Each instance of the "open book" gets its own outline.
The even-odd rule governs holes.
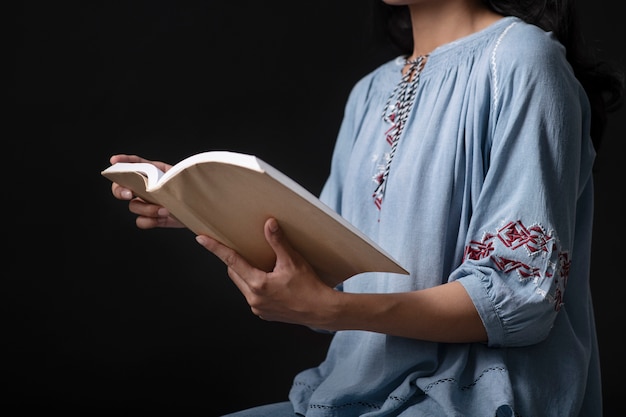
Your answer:
[[[167,208],[170,213],[194,233],[208,235],[237,251],[253,266],[269,272],[275,266],[275,254],[265,239],[263,230],[265,221],[270,217],[276,218],[285,235],[295,249],[300,252],[327,284],[333,286],[354,275],[364,272],[386,272],[409,274],[402,266],[374,242],[311,193],[284,174],[255,156],[229,151],[208,151],[185,158],[165,173],[150,163],[116,163],[101,172],[103,176],[133,191],[136,196]]]

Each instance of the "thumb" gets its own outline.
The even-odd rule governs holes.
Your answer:
[[[264,230],[266,239],[276,255],[276,266],[288,264],[286,263],[297,264],[304,260],[301,255],[293,248],[283,232],[275,218],[270,218],[266,221]]]

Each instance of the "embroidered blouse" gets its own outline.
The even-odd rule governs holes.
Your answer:
[[[320,198],[383,247],[411,272],[409,276],[380,273],[359,274],[345,281],[339,289],[348,292],[396,292],[422,289],[457,280],[466,288],[488,332],[488,343],[441,344],[362,331],[335,332],[325,361],[296,375],[289,395],[296,412],[312,416],[513,416],[600,416],[601,412],[600,370],[589,281],[593,198],[592,167],[595,155],[589,135],[590,112],[588,100],[566,60],[564,49],[552,34],[508,16],[481,31],[433,50],[425,63],[385,181],[385,194],[379,209],[372,197],[377,187],[376,179],[389,158],[390,146],[385,137],[391,125],[381,117],[387,101],[401,79],[404,56],[386,63],[359,80],[349,96],[332,159],[330,173]]]

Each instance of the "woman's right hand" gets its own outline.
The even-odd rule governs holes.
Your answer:
[[[129,201],[129,211],[137,216],[136,221],[137,227],[141,229],[149,229],[158,227],[169,228],[180,228],[185,227],[180,222],[170,215],[169,211],[161,206],[149,203],[134,195],[132,191],[116,183],[112,183],[112,193],[116,199]],[[156,166],[165,173],[172,166],[164,162],[148,160],[137,155],[115,154],[110,159],[110,163],[113,164],[119,162],[139,162],[150,163]]]

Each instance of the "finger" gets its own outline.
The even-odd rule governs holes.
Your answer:
[[[231,268],[227,268],[227,273],[232,282],[233,282],[240,291],[248,303],[248,295],[252,293],[252,292],[247,282],[235,271]],[[254,313],[254,307],[253,310]]]
[[[249,271],[253,269],[237,252],[222,244],[216,240],[204,235],[196,235],[196,241],[220,259],[227,266],[228,276],[242,293],[248,302],[249,302],[248,298],[251,291],[247,282],[239,273],[238,270],[244,270]]]
[[[129,211],[140,216],[144,216],[149,217],[156,218],[160,217],[165,218],[170,215],[169,211],[165,208],[159,205],[149,203],[139,198],[135,198],[129,202]]]
[[[160,206],[149,203],[147,203],[139,198],[135,198],[129,202],[129,211],[138,216],[136,219],[136,226],[141,229],[149,229],[157,227],[178,227],[176,221],[171,217],[168,210]]]
[[[156,218],[140,216],[136,218],[136,226],[141,229],[150,229],[159,227],[160,228],[175,227],[170,223],[172,222],[168,217],[162,218],[160,217]]]
[[[284,266],[284,264],[288,264],[294,266],[295,264],[302,265],[306,263],[302,257],[291,245],[284,235],[276,219],[271,218],[266,221],[264,230],[266,239],[276,255],[276,267]]]
[[[233,270],[239,278],[253,270],[253,267],[248,264],[236,251],[205,235],[196,235],[196,241],[206,249],[210,251],[222,261],[228,268]]]
[[[134,197],[132,191],[124,187],[123,187],[116,183],[112,183],[112,192],[115,197],[121,200],[130,200]]]
[[[150,161],[137,155],[121,154],[111,155],[109,162],[112,164],[114,164],[118,162],[127,162],[131,163],[144,162],[152,162]]]
[[[136,163],[140,162],[145,163],[149,163],[154,165],[162,171],[164,172],[168,171],[171,167],[171,165],[160,161],[151,160],[141,157],[137,155],[121,154],[117,154],[110,157],[110,163],[113,164],[120,162]]]

